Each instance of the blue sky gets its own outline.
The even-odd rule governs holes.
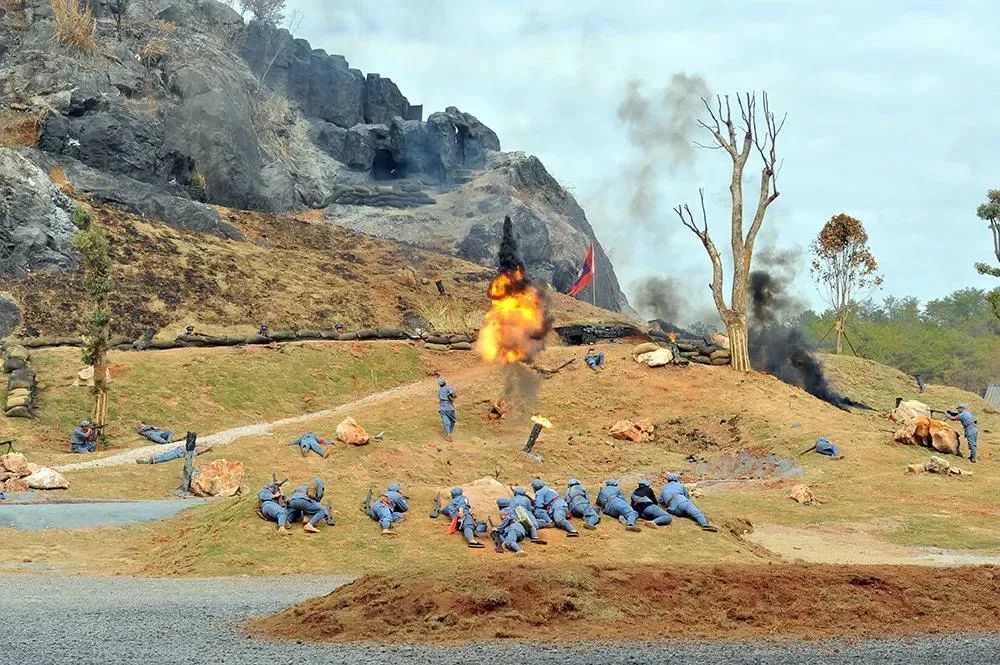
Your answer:
[[[992,287],[997,280],[976,275],[972,263],[993,259],[988,229],[974,214],[988,187],[1000,188],[1000,50],[995,46],[1000,2],[724,2],[490,2],[290,0],[289,7],[305,16],[295,31],[318,48],[345,55],[353,67],[391,77],[414,104],[424,104],[426,114],[452,104],[475,115],[498,132],[503,148],[534,153],[580,201],[612,258],[626,293],[634,281],[653,275],[670,276],[695,289],[695,299],[707,304],[708,262],[698,240],[680,225],[670,208],[680,201],[697,202],[697,187],[704,185],[715,242],[728,245],[726,155],[698,150],[692,163],[674,164],[666,154],[656,176],[654,215],[636,220],[628,208],[638,155],[616,113],[631,79],[650,97],[662,91],[675,73],[703,77],[713,94],[766,88],[774,108],[789,113],[779,144],[781,193],[759,243],[805,251],[824,221],[843,211],[864,221],[886,280],[882,295],[915,295],[926,301],[966,286]],[[796,282],[799,295],[817,307],[822,304],[809,276],[804,255]]]

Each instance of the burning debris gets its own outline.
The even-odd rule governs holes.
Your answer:
[[[539,415],[532,415],[531,420],[534,424],[528,439],[524,448],[524,452],[531,453],[543,429],[550,429],[554,426],[549,420]]]
[[[488,294],[492,303],[477,341],[477,350],[486,362],[509,365],[515,363],[530,362],[543,350],[546,336],[551,329],[552,321],[548,312],[545,293],[526,276],[523,262],[519,256],[510,218],[506,216],[504,220],[499,259],[499,273],[490,284]]]

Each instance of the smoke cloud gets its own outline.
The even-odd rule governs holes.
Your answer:
[[[631,287],[632,304],[641,315],[648,319],[656,319],[669,323],[674,327],[687,326],[692,327],[722,329],[722,323],[714,306],[706,303],[693,302],[693,287],[676,278],[667,276],[658,276],[635,281]],[[707,287],[702,286],[702,291],[707,291]]]
[[[639,153],[638,165],[634,172],[629,172],[626,181],[632,189],[629,204],[630,211],[635,218],[641,221],[653,219],[657,211],[656,187],[658,171],[665,166],[669,172],[683,165],[692,165],[695,155],[692,139],[702,98],[711,94],[703,77],[675,73],[666,87],[657,94],[646,96],[642,91],[642,82],[634,79],[628,83],[625,95],[617,110],[617,116],[627,129],[629,141]]]

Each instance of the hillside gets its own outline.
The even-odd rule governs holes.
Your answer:
[[[55,171],[80,194],[170,225],[236,239],[241,237],[212,206],[267,212],[318,211],[335,223],[373,217],[390,222],[379,233],[487,265],[491,265],[503,215],[509,213],[531,238],[532,251],[525,256],[530,271],[564,291],[572,283],[588,244],[594,243],[603,268],[595,302],[613,311],[631,311],[583,209],[534,156],[502,152],[499,136],[478,118],[453,106],[425,115],[389,78],[351,68],[344,55],[330,54],[270,24],[244,21],[229,5],[213,0],[182,0],[123,3],[126,10],[118,21],[109,2],[87,2],[96,20],[74,13],[65,23],[96,27],[74,38],[58,28],[50,0],[14,0],[3,3],[0,19],[0,192],[39,209],[33,215],[19,209],[0,209],[0,235],[10,247],[0,258],[0,275],[20,276],[30,271],[72,269],[73,255],[65,248],[72,230],[63,203],[41,201],[35,192],[46,188]],[[28,177],[22,157],[41,169]],[[402,221],[394,216],[401,210],[415,213]],[[449,221],[446,235],[439,234],[442,218]],[[449,202],[460,191],[461,207]]]

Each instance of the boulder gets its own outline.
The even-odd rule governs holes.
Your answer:
[[[230,497],[235,495],[240,491],[244,477],[244,466],[242,462],[219,459],[197,469],[194,474],[191,490],[194,495],[202,497]]]
[[[706,343],[710,344],[727,351],[730,349],[730,341],[727,335],[720,333],[713,333],[705,339]]]
[[[337,426],[336,433],[336,438],[342,442],[356,446],[364,446],[370,443],[371,437],[353,418],[347,417]]]
[[[898,443],[927,447],[946,454],[958,454],[960,441],[959,434],[946,423],[923,416],[918,416],[906,422],[894,433],[893,440]]]
[[[19,306],[13,301],[0,293],[0,338],[4,338],[9,336],[15,332],[22,322],[22,316]]]
[[[906,467],[908,473],[912,473],[917,474],[925,472],[925,468],[923,464],[911,464]]]
[[[937,456],[931,456],[924,464],[925,470],[930,473],[937,473],[942,474],[947,473],[951,467],[951,464],[946,460]]]
[[[71,244],[71,239],[76,230],[71,218],[75,206],[52,182],[47,173],[18,152],[0,146],[0,246],[4,247],[0,262],[0,277],[22,277],[32,272],[55,270],[61,271],[73,269],[77,264],[78,257]]]
[[[41,490],[68,489],[69,484],[65,477],[53,469],[45,467],[43,467],[23,479],[30,489]]]
[[[891,419],[898,423],[907,423],[914,420],[919,417],[930,418],[931,414],[929,406],[917,400],[907,400],[900,403],[890,414]]]
[[[397,117],[404,118],[408,113],[410,105],[407,99],[390,79],[382,77],[375,73],[369,73],[366,78],[364,92],[364,114],[365,122],[374,124],[378,123],[388,125]]]
[[[635,358],[637,362],[646,364],[650,367],[659,367],[669,365],[674,359],[673,352],[667,348],[659,348],[654,351],[642,354]]]
[[[21,493],[29,491],[29,487],[24,478],[8,478],[7,480],[0,484],[0,491],[4,491],[10,493]]]
[[[799,484],[792,487],[789,497],[790,498],[798,503],[805,505],[817,505],[820,503],[809,486],[804,484]]]
[[[9,453],[4,455],[0,456],[0,468],[19,477],[26,476],[30,474],[28,463],[24,455],[17,453]]]
[[[641,419],[635,422],[623,419],[615,422],[609,428],[609,432],[612,437],[616,439],[637,442],[647,442],[655,439],[655,427],[650,419]]]

